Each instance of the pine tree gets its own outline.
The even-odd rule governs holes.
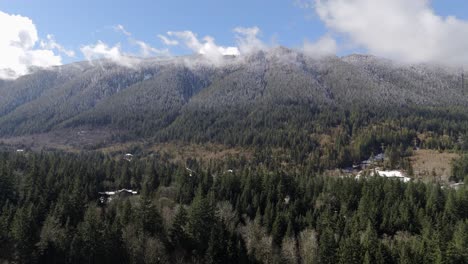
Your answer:
[[[468,220],[464,221],[459,221],[456,226],[453,237],[453,239],[449,242],[446,254],[446,263],[468,263]]]
[[[273,240],[276,244],[277,245],[281,245],[282,240],[286,231],[287,226],[283,215],[282,214],[278,214],[273,224],[272,232]]]
[[[336,243],[334,235],[333,230],[327,227],[320,236],[319,245],[319,257],[320,263],[332,264],[336,263],[337,258],[336,253],[337,255],[337,243]]]
[[[33,248],[35,238],[34,237],[35,230],[34,229],[34,218],[33,214],[32,203],[31,205],[24,207],[19,208],[16,212],[11,226],[11,231],[12,237],[15,243],[15,254],[18,261],[23,263],[31,261],[34,247]]]
[[[340,246],[338,252],[338,263],[344,264],[351,263],[361,263],[363,262],[362,255],[362,250],[360,245],[359,240],[356,236],[352,236],[348,238],[341,239],[340,244]],[[368,253],[366,250],[366,254]]]
[[[172,225],[169,230],[169,235],[170,241],[173,247],[178,248],[182,247],[183,248],[189,247],[188,246],[188,235],[186,231],[187,221],[188,223],[188,217],[187,212],[183,206],[181,205],[178,209],[173,221]]]
[[[141,205],[139,209],[139,219],[142,226],[144,232],[149,234],[151,236],[158,236],[161,238],[165,236],[164,232],[164,228],[162,218],[159,212],[156,207],[152,203],[149,197],[142,196],[141,197]]]
[[[187,230],[190,235],[197,250],[197,254],[203,255],[206,250],[207,246],[210,236],[210,232],[207,232],[207,227],[211,227],[215,221],[214,209],[213,205],[209,203],[208,199],[204,197],[201,190],[199,190],[192,203],[190,209],[188,217],[188,226]]]
[[[39,250],[39,256],[40,254],[39,262],[54,263],[65,262],[66,259],[65,256],[68,245],[67,236],[66,230],[62,226],[58,219],[52,215],[49,215],[43,224],[40,236],[40,240],[37,246]]]
[[[205,256],[205,263],[210,264],[221,264],[229,262],[229,250],[227,253],[226,251],[228,248],[228,241],[227,243],[228,236],[225,230],[221,221],[216,221],[210,232],[210,238],[208,242],[208,247]]]

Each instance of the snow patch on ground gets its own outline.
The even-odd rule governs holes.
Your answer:
[[[394,170],[380,170],[376,169],[376,170],[370,172],[369,176],[373,176],[376,174],[382,177],[393,178],[399,179],[400,180],[406,183],[407,182],[411,181],[411,178],[405,176],[403,172],[402,171]],[[356,179],[360,179],[362,175],[363,171],[362,171],[357,174]]]

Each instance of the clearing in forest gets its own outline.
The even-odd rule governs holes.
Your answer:
[[[422,179],[426,181],[442,181],[446,182],[451,175],[452,160],[459,158],[459,154],[455,153],[445,152],[441,152],[434,150],[421,149],[414,151],[414,154],[411,158],[411,162],[414,171],[414,175],[416,179]]]

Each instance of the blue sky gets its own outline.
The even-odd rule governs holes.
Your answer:
[[[183,0],[159,1],[125,0],[115,1],[103,0],[97,1],[85,0],[79,1],[49,0],[33,1],[20,0],[16,1],[0,1],[0,10],[12,14],[19,14],[31,18],[39,31],[39,35],[43,37],[47,34],[53,34],[62,45],[68,48],[74,48],[101,40],[114,44],[118,42],[125,44],[121,35],[112,30],[115,25],[121,24],[137,38],[157,47],[162,45],[156,36],[171,31],[191,30],[200,36],[210,35],[215,38],[217,43],[221,45],[231,45],[236,41],[232,30],[239,26],[245,27],[258,26],[262,32],[260,37],[266,42],[274,41],[286,46],[299,46],[305,38],[312,40],[322,35],[326,30],[312,11],[296,7],[293,1],[249,0],[226,1],[206,0],[191,1]],[[184,52],[183,49],[175,52]]]
[[[233,30],[237,27],[259,27],[260,33],[254,36],[267,46],[283,45],[288,47],[309,50],[323,49],[324,45],[333,45],[327,51],[342,55],[355,52],[369,53],[394,59],[403,59],[407,58],[411,61],[439,61],[443,56],[455,60],[468,54],[460,55],[460,50],[468,45],[468,36],[461,40],[450,35],[467,35],[468,29],[468,0],[348,0],[240,0],[232,1],[200,0],[196,1],[180,0],[163,1],[127,0],[114,1],[106,0],[92,1],[46,0],[36,1],[26,0],[0,1],[0,11],[10,15],[19,15],[31,19],[38,33],[38,38],[34,45],[37,49],[42,40],[47,40],[47,34],[54,34],[54,41],[64,48],[75,52],[75,56],[71,57],[60,53],[58,49],[48,46],[55,56],[48,65],[57,60],[64,63],[85,59],[82,48],[88,45],[90,53],[102,42],[102,51],[127,54],[138,54],[139,46],[134,44],[136,40],[156,50],[169,50],[171,55],[175,55],[199,52],[198,47],[206,44],[202,37],[209,36],[214,37],[217,47],[236,47],[238,40]],[[156,35],[166,35],[168,31],[180,32],[185,30],[190,31],[197,35],[199,42],[195,47],[185,43],[188,39],[178,35],[179,45],[173,46],[164,45]],[[114,29],[117,25],[121,25],[132,34],[131,38]],[[425,21],[423,13],[431,12],[430,20]],[[456,23],[447,20],[447,15],[456,17]],[[0,30],[7,30],[9,22],[4,22]],[[403,25],[394,27],[403,16]],[[343,14],[342,10],[354,10],[354,12]],[[450,45],[459,42],[460,46],[454,47]],[[119,42],[118,51],[112,50]],[[382,14],[377,20],[374,14]],[[303,44],[306,39],[310,46]],[[454,48],[457,54],[450,53]],[[0,69],[7,66],[0,64]],[[360,20],[360,24],[352,24]],[[433,27],[440,31],[434,32]]]

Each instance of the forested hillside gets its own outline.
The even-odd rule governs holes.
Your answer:
[[[466,263],[468,259],[468,193],[466,189],[453,190],[419,182],[404,183],[400,181],[376,177],[365,179],[323,177],[316,174],[311,166],[304,166],[298,172],[284,171],[276,162],[261,158],[261,153],[255,154],[261,162],[232,158],[217,162],[201,163],[194,160],[185,161],[189,168],[171,163],[160,157],[136,159],[130,161],[100,154],[83,154],[79,155],[59,153],[21,154],[1,153],[0,166],[0,260],[21,263]],[[111,200],[101,200],[99,192],[117,190],[123,188],[130,188],[139,192],[135,195],[118,197]],[[468,164],[465,158],[455,165],[457,173],[466,176]]]
[[[411,155],[410,149],[416,147],[452,151],[467,150],[468,144],[467,87],[462,87],[462,72],[458,69],[428,65],[405,65],[372,56],[354,55],[341,58],[335,57],[312,58],[300,52],[282,47],[238,57],[225,57],[222,64],[215,65],[206,61],[203,56],[141,59],[131,67],[119,65],[105,60],[75,63],[54,68],[40,70],[12,81],[4,81],[0,87],[0,141],[10,137],[32,135],[30,141],[41,143],[38,134],[54,139],[79,135],[61,144],[75,140],[74,146],[79,149],[98,149],[104,146],[139,141],[157,143],[174,141],[203,144],[209,142],[223,145],[249,148],[268,147],[285,150],[289,162],[300,163],[308,161],[327,160],[317,165],[321,170],[349,166],[384,151],[384,147],[404,159]],[[404,161],[398,162],[402,167],[408,169]],[[22,148],[27,148],[28,144],[16,144]],[[14,142],[27,142],[21,137]]]
[[[443,113],[447,110],[463,109],[468,103],[465,93],[468,87],[462,87],[460,70],[427,65],[402,65],[376,57],[356,55],[340,58],[336,57],[312,58],[300,52],[281,47],[240,57],[225,57],[221,65],[214,65],[197,56],[161,59],[142,59],[131,67],[119,65],[105,60],[100,61],[75,63],[50,69],[40,70],[13,81],[4,82],[0,88],[0,135],[20,135],[52,131],[60,128],[86,126],[125,130],[128,137],[164,137],[165,133],[159,131],[168,129],[173,133],[180,134],[192,128],[191,123],[197,123],[197,134],[205,131],[205,124],[237,130],[237,125],[245,128],[245,124],[238,124],[239,119],[264,133],[266,124],[281,128],[287,119],[289,126],[311,125],[316,121],[317,113],[325,112],[331,117],[346,111],[367,112],[373,115],[381,113],[397,115],[410,113],[415,109],[434,109]],[[202,137],[226,137],[216,131]],[[272,116],[264,114],[272,112]]]
[[[228,56],[219,64],[208,63],[203,56],[142,59],[130,67],[104,60],[76,63],[48,69],[40,69],[14,80],[0,81],[0,263],[366,263],[468,263],[468,257],[468,145],[468,87],[463,87],[461,70],[431,65],[404,65],[372,56],[323,57],[319,59],[285,48],[275,48],[238,57]],[[379,172],[405,174],[404,178],[380,177]]]

